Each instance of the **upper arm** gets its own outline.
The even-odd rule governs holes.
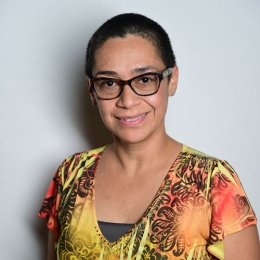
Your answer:
[[[220,163],[218,161],[218,167],[214,170],[214,174],[211,181],[210,198],[212,207],[211,230],[211,239],[213,243],[208,247],[212,249],[216,248],[221,251],[221,256],[223,260],[223,254],[225,260],[240,260],[245,259],[256,260],[260,260],[259,240],[256,225],[256,217],[239,179],[237,175],[229,164],[225,161]],[[221,248],[217,247],[218,242]]]
[[[52,231],[49,231],[48,238],[48,245],[47,260],[56,260],[55,248],[54,235]]]
[[[259,260],[260,258],[260,251],[259,238],[256,225],[253,225],[246,228],[241,231],[228,235],[224,238],[224,259],[227,260],[242,260],[246,259],[255,260]]]

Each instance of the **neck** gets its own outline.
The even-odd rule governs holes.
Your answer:
[[[165,133],[164,133],[156,137],[136,143],[127,143],[119,139],[115,138],[113,144],[109,148],[110,152],[116,159],[120,166],[124,171],[126,173],[133,174],[131,173],[137,172],[137,169],[150,167],[154,167],[157,162],[159,163],[165,160],[167,156],[165,155],[173,154],[174,152],[178,153],[181,145],[176,141],[171,138]]]

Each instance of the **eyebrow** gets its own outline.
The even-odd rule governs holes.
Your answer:
[[[131,71],[135,74],[140,74],[145,73],[151,70],[156,70],[156,71],[159,69],[153,66],[146,66],[144,67],[136,68]],[[97,71],[94,77],[95,77],[99,75],[104,75],[111,76],[115,77],[118,76],[118,73],[114,71],[104,70],[99,70],[101,71]]]
[[[95,74],[95,77],[99,75],[116,76],[117,76],[117,73],[113,71],[104,70],[102,71],[103,70],[99,71]]]
[[[151,70],[155,71],[154,70],[158,71],[158,68],[157,68],[153,66],[148,66],[144,67],[136,68],[132,71],[135,73],[146,73],[147,71],[151,71]]]

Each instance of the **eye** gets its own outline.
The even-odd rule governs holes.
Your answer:
[[[153,83],[155,80],[155,76],[153,75],[143,75],[145,76],[141,76],[139,79],[139,84],[144,84],[144,85]]]
[[[114,80],[110,79],[100,79],[96,82],[99,87],[104,88],[110,88],[116,86],[116,82]]]
[[[104,79],[103,84],[109,87],[113,86],[115,83],[113,80],[105,80]]]
[[[145,76],[140,78],[140,83],[145,84],[149,83],[151,80],[149,76]]]

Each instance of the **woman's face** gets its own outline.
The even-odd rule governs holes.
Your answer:
[[[176,89],[178,76],[178,70],[176,66],[173,70],[169,81],[168,77],[164,78],[161,82],[159,90],[156,94],[149,96],[139,96],[126,84],[122,93],[118,98],[110,100],[99,100],[93,92],[92,98],[95,99],[100,112],[101,117],[105,125],[112,133],[115,137],[126,143],[137,143],[145,140],[153,136],[165,134],[164,120],[167,107],[168,97]],[[92,73],[94,78],[105,77],[127,80],[147,72],[162,72],[167,68],[157,53],[153,44],[149,41],[139,36],[128,35],[124,38],[118,37],[108,39],[95,53],[95,62]]]

